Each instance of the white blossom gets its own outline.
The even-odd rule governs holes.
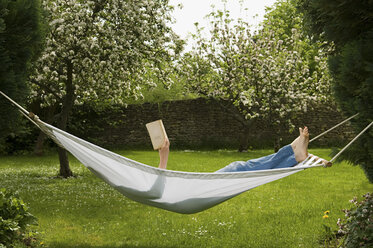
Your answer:
[[[298,43],[300,35],[297,29],[292,29],[292,36],[287,39],[277,39],[271,30],[263,29],[253,37],[250,31],[250,25],[241,20],[235,25],[226,25],[232,21],[225,22],[230,18],[213,11],[210,15],[214,26],[211,30],[211,39],[207,40],[201,36],[202,29],[197,27],[197,32],[194,36],[196,43],[193,51],[185,55],[182,69],[185,74],[186,85],[190,90],[206,96],[210,96],[228,100],[248,119],[262,118],[272,119],[275,124],[287,123],[290,128],[295,127],[292,123],[296,112],[302,111],[308,112],[310,102],[319,102],[325,100],[330,93],[330,86],[325,53],[321,48],[317,55],[316,66],[310,70],[308,58],[298,50]]]
[[[33,74],[29,77],[33,96],[38,95],[45,106],[56,102],[60,102],[66,92],[66,83],[68,79],[68,64],[72,63],[72,74],[76,104],[88,101],[105,101],[109,99],[115,103],[123,103],[126,97],[137,97],[140,93],[141,85],[145,84],[149,75],[148,71],[155,67],[158,62],[169,58],[171,53],[168,46],[172,47],[173,39],[166,44],[164,36],[176,37],[166,23],[170,18],[170,6],[165,2],[156,2],[144,0],[133,1],[110,0],[106,1],[48,0],[43,0],[42,4],[47,14],[47,21],[50,30],[46,38],[45,50],[34,65]]]

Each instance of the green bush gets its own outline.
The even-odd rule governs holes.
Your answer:
[[[32,215],[28,212],[28,208],[22,200],[18,196],[16,193],[7,192],[5,188],[1,188],[0,191],[0,247],[10,247],[17,241],[24,239],[26,235],[26,230],[29,225],[37,225],[37,219]]]
[[[371,193],[368,193],[363,196],[365,198],[360,202],[358,202],[356,197],[349,202],[354,203],[355,206],[349,210],[343,210],[345,213],[346,219],[343,220],[339,219],[337,223],[339,227],[338,234],[343,235],[342,242],[342,246],[347,248],[360,247],[368,248],[369,247],[373,247],[373,197]]]

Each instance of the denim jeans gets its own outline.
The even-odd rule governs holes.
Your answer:
[[[246,171],[263,170],[279,168],[283,168],[295,166],[298,163],[296,162],[294,152],[290,144],[283,147],[276,153],[266,156],[259,158],[246,161],[237,161],[233,162],[221,169],[215,172],[235,172]]]

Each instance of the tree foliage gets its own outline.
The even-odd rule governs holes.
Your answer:
[[[318,68],[320,58],[325,64],[326,56],[332,49],[332,47],[322,40],[311,36],[305,27],[304,16],[297,7],[299,4],[299,0],[282,0],[274,3],[272,7],[268,8],[262,24],[263,29],[271,30],[276,38],[284,41],[285,42],[291,38],[294,27],[298,32],[298,40],[294,43],[298,45],[294,49],[291,43],[287,45],[289,50],[296,49],[307,62],[311,72],[320,70]],[[324,70],[323,74],[328,73],[328,69]]]
[[[166,1],[161,0],[153,1],[146,0],[138,1],[102,0],[98,1],[58,0],[44,0],[43,5],[48,13],[49,30],[46,42],[46,48],[35,65],[31,81],[33,99],[39,99],[43,105],[57,105],[61,110],[57,119],[57,126],[62,129],[66,127],[73,104],[91,103],[95,104],[114,103],[124,104],[126,98],[137,97],[142,84],[148,83],[155,77],[148,77],[148,71],[152,69],[157,76],[166,80],[167,76],[162,68],[163,63],[169,60],[181,50],[181,44],[168,25],[171,8]],[[61,176],[69,176],[73,174],[68,167],[66,152],[59,150],[61,168],[60,172]]]
[[[202,29],[197,27],[197,33],[194,37],[198,43],[193,52],[185,55],[183,69],[188,88],[192,91],[208,97],[213,97],[225,100],[233,106],[237,117],[245,127],[249,128],[253,121],[259,118],[268,120],[273,130],[280,130],[282,126],[286,126],[291,131],[294,127],[293,122],[300,111],[307,111],[310,102],[316,102],[325,100],[329,93],[329,81],[324,52],[320,48],[315,46],[317,56],[310,56],[304,52],[306,40],[304,35],[296,28],[292,27],[288,36],[280,35],[280,27],[275,25],[268,19],[260,31],[252,35],[249,23],[239,19],[236,24],[229,16],[229,11],[218,11],[210,13],[212,28],[210,32],[211,39],[203,38],[201,34]],[[275,139],[275,151],[279,146],[280,134],[277,132]]]
[[[121,103],[128,97],[138,94],[139,86],[148,80],[144,76],[150,68],[154,68],[154,63],[160,63],[164,57],[171,56],[164,47],[172,44],[173,34],[167,24],[169,8],[165,1],[130,1],[126,2],[120,1],[56,1],[44,1],[44,7],[48,12],[49,33],[47,37],[46,47],[41,58],[37,62],[33,76],[31,80],[35,96],[42,98],[44,104],[61,103],[67,92],[67,82],[71,81],[75,103],[79,104],[84,102],[105,101],[112,103]]]
[[[357,133],[373,120],[373,15],[373,2],[366,0],[361,1],[345,0],[334,1],[318,0],[302,0],[299,5],[301,10],[305,13],[305,18],[307,26],[312,34],[316,36],[322,37],[330,43],[334,45],[334,51],[329,60],[329,65],[333,80],[333,87],[334,95],[340,107],[346,115],[350,116],[356,113],[361,113],[353,124]],[[370,181],[373,182],[373,129],[369,129],[367,133],[360,138],[354,147],[346,151],[344,158],[355,164],[360,164],[364,169]]]
[[[18,1],[8,0],[2,0],[0,3],[0,90],[2,91],[20,103],[25,103],[28,92],[28,88],[26,86],[26,82],[31,62],[36,59],[39,53],[43,38],[43,27],[41,23],[41,7],[39,1],[17,0]],[[0,113],[2,121],[0,123],[0,150],[3,150],[2,145],[5,137],[13,133],[17,133],[20,128],[20,122],[18,113],[1,95],[0,100]]]

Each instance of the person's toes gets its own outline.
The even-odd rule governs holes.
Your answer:
[[[308,138],[309,136],[308,128],[306,126],[303,131],[305,132],[303,132],[304,136]]]
[[[302,129],[301,136],[306,136],[307,134],[307,129],[308,131],[307,127],[305,127]]]
[[[302,136],[303,130],[304,129],[300,128],[299,129],[300,136]]]

